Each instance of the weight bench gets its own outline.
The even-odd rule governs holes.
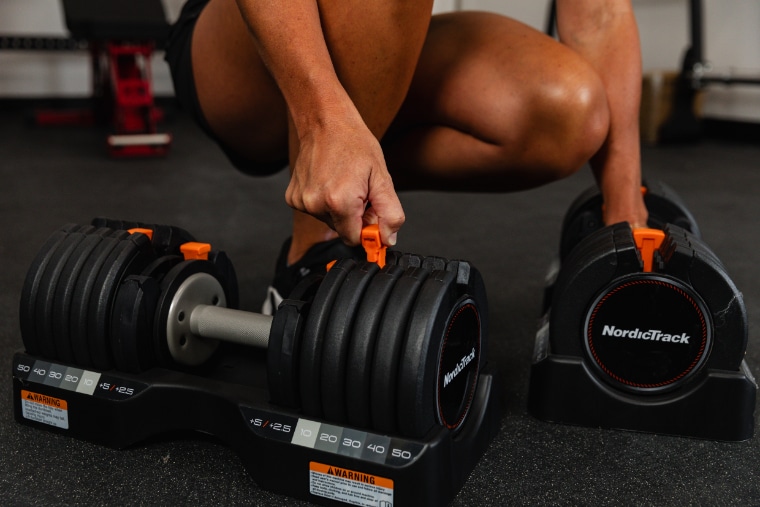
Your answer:
[[[95,122],[110,124],[111,132],[107,139],[109,154],[118,157],[165,155],[171,143],[171,134],[158,132],[157,124],[163,117],[163,112],[154,105],[151,76],[151,57],[155,49],[165,43],[169,28],[161,0],[62,0],[66,25],[73,39],[86,41],[91,55],[92,79],[92,110],[77,114],[47,111],[36,114],[37,123],[42,125],[63,124],[90,124]]]

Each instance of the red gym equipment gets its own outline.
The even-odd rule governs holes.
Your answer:
[[[107,140],[108,153],[115,157],[158,156],[166,154],[172,140],[171,134],[158,131],[158,125],[164,114],[155,104],[152,87],[151,58],[155,50],[164,43],[169,28],[161,0],[131,0],[127,2],[115,0],[62,0],[65,21],[72,39],[80,41],[74,48],[87,47],[91,56],[92,82],[92,107],[84,111],[38,111],[35,116],[38,125],[90,125],[95,123],[108,125],[110,130]]]

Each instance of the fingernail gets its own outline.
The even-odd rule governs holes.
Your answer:
[[[388,237],[389,245],[387,246],[395,246],[397,242],[397,233],[395,232]]]

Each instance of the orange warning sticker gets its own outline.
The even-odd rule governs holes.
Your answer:
[[[66,400],[24,390],[21,390],[21,394],[22,414],[25,419],[57,427],[63,429],[69,429],[68,410],[68,405]]]
[[[45,405],[63,410],[67,410],[68,408],[66,400],[56,398],[24,390],[22,390],[21,393],[22,399]]]
[[[387,506],[393,505],[393,480],[386,478],[357,471],[315,462],[310,462],[310,490],[311,494],[325,498],[344,502],[353,505],[372,507],[380,505]]]

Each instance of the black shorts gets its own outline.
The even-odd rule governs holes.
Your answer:
[[[181,107],[187,111],[205,133],[218,144],[221,149],[236,168],[244,173],[259,176],[266,176],[278,172],[287,166],[287,159],[274,164],[267,164],[255,163],[245,158],[225,144],[212,130],[204,116],[199,103],[194,81],[191,52],[191,44],[193,31],[198,17],[209,0],[188,0],[183,7],[177,20],[171,27],[165,49],[165,59],[169,66],[174,87],[175,95]]]

